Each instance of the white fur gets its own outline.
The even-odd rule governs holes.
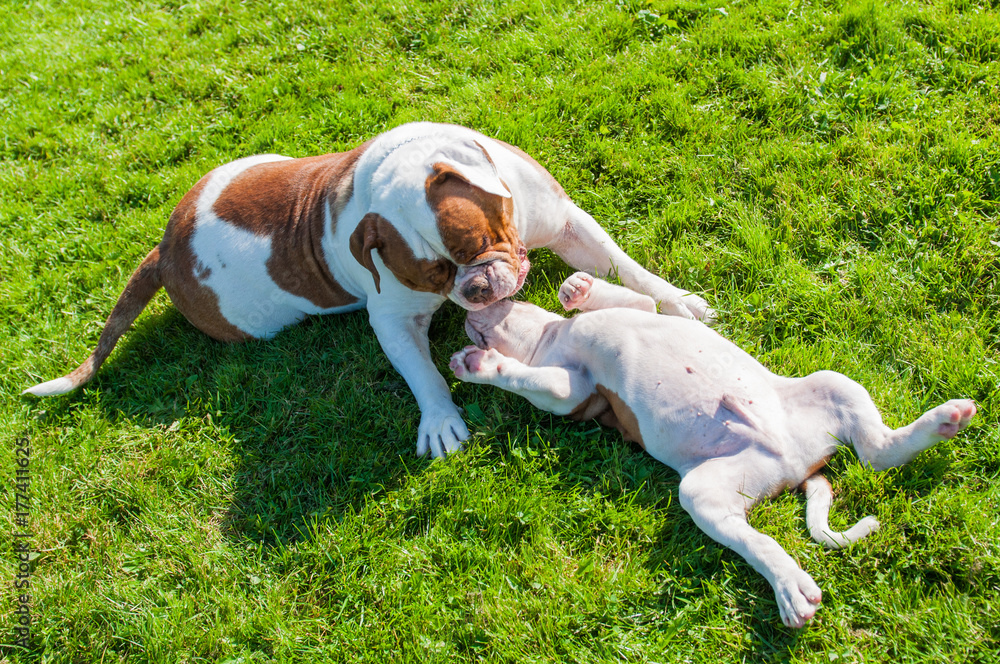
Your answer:
[[[749,526],[745,513],[758,500],[807,481],[807,523],[814,540],[832,548],[841,548],[877,529],[878,521],[869,516],[842,534],[830,530],[827,517],[833,497],[825,480],[813,474],[842,441],[852,443],[861,460],[876,470],[904,464],[919,452],[965,428],[976,412],[973,401],[955,399],[930,410],[910,425],[894,430],[886,427],[865,388],[833,371],[820,371],[803,378],[776,377],[746,353],[698,321],[653,315],[649,299],[581,273],[566,280],[559,295],[565,306],[591,310],[568,320],[524,302],[503,302],[467,316],[466,328],[476,345],[455,354],[450,365],[459,379],[492,384],[523,396],[540,408],[566,415],[597,392],[597,385],[617,395],[632,412],[647,453],[680,472],[680,502],[706,534],[739,553],[772,584],[783,623],[799,628],[814,615],[822,598],[819,587],[775,541]]]
[[[227,320],[242,331],[256,338],[269,338],[283,329],[300,321],[308,315],[333,313],[356,307],[320,308],[307,299],[282,290],[269,276],[266,265],[272,254],[271,239],[234,226],[219,218],[212,209],[215,202],[231,181],[248,168],[261,164],[290,159],[279,155],[262,155],[234,161],[213,171],[197,202],[197,217],[190,245],[195,258],[195,272],[201,284],[208,287],[216,294],[220,311]]]
[[[76,385],[66,377],[62,377],[33,386],[23,391],[22,394],[30,394],[41,397],[58,395],[67,393],[75,389]]]

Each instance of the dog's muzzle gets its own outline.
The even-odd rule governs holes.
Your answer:
[[[460,267],[455,289],[450,297],[465,309],[477,310],[514,295],[522,287],[530,266],[526,250],[522,245],[518,252],[516,261],[512,263],[508,258],[499,258],[473,266],[464,268]],[[463,275],[463,269],[467,272]]]

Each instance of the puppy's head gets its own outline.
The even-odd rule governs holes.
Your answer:
[[[478,347],[485,350],[491,348],[495,349],[504,355],[522,361],[527,361],[542,341],[548,325],[565,320],[560,316],[529,303],[503,300],[490,306],[470,312],[466,316],[465,330],[471,341]]]
[[[444,247],[457,267],[456,278],[448,297],[467,310],[478,310],[516,293],[522,286],[529,268],[526,249],[513,223],[513,202],[510,191],[500,178],[490,157],[477,141],[439,151],[425,184],[426,199],[435,217],[437,230]]]
[[[372,273],[377,290],[381,281],[370,250],[377,249],[382,261],[399,282],[411,289],[434,292],[447,297],[467,310],[478,310],[514,294],[521,288],[529,268],[526,249],[514,224],[512,197],[486,150],[475,140],[438,143],[428,150],[426,140],[406,143],[395,149],[376,173],[375,187],[381,189],[377,210],[386,210],[385,215],[370,211],[352,234],[351,249],[358,261]]]

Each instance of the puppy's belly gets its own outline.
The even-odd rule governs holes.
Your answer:
[[[678,470],[711,458],[730,457],[752,448],[771,456],[782,456],[787,444],[787,421],[779,396],[774,389],[769,376],[759,365],[736,363],[723,376],[715,377],[693,357],[693,361],[676,364],[672,362],[647,362],[642,378],[632,384],[628,392],[633,401],[647,450],[652,456]]]

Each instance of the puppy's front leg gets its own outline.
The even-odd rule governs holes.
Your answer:
[[[469,432],[457,408],[454,404],[446,382],[434,365],[431,358],[427,333],[431,314],[408,315],[369,309],[370,322],[383,349],[394,368],[401,374],[413,393],[421,412],[421,418],[418,431],[417,456],[424,456],[429,450],[434,457],[441,457],[461,449],[461,443],[469,437]]]
[[[591,380],[581,372],[568,370],[562,367],[531,367],[517,360],[503,355],[494,349],[484,351],[474,346],[469,346],[453,355],[449,366],[458,378],[466,382],[489,384],[520,395],[540,409],[560,415],[568,414],[595,392],[595,387]]]
[[[560,288],[558,295],[560,301],[567,311],[577,309],[584,312],[610,308],[627,308],[656,313],[656,305],[651,297],[607,282],[584,272],[577,272],[566,279]]]

